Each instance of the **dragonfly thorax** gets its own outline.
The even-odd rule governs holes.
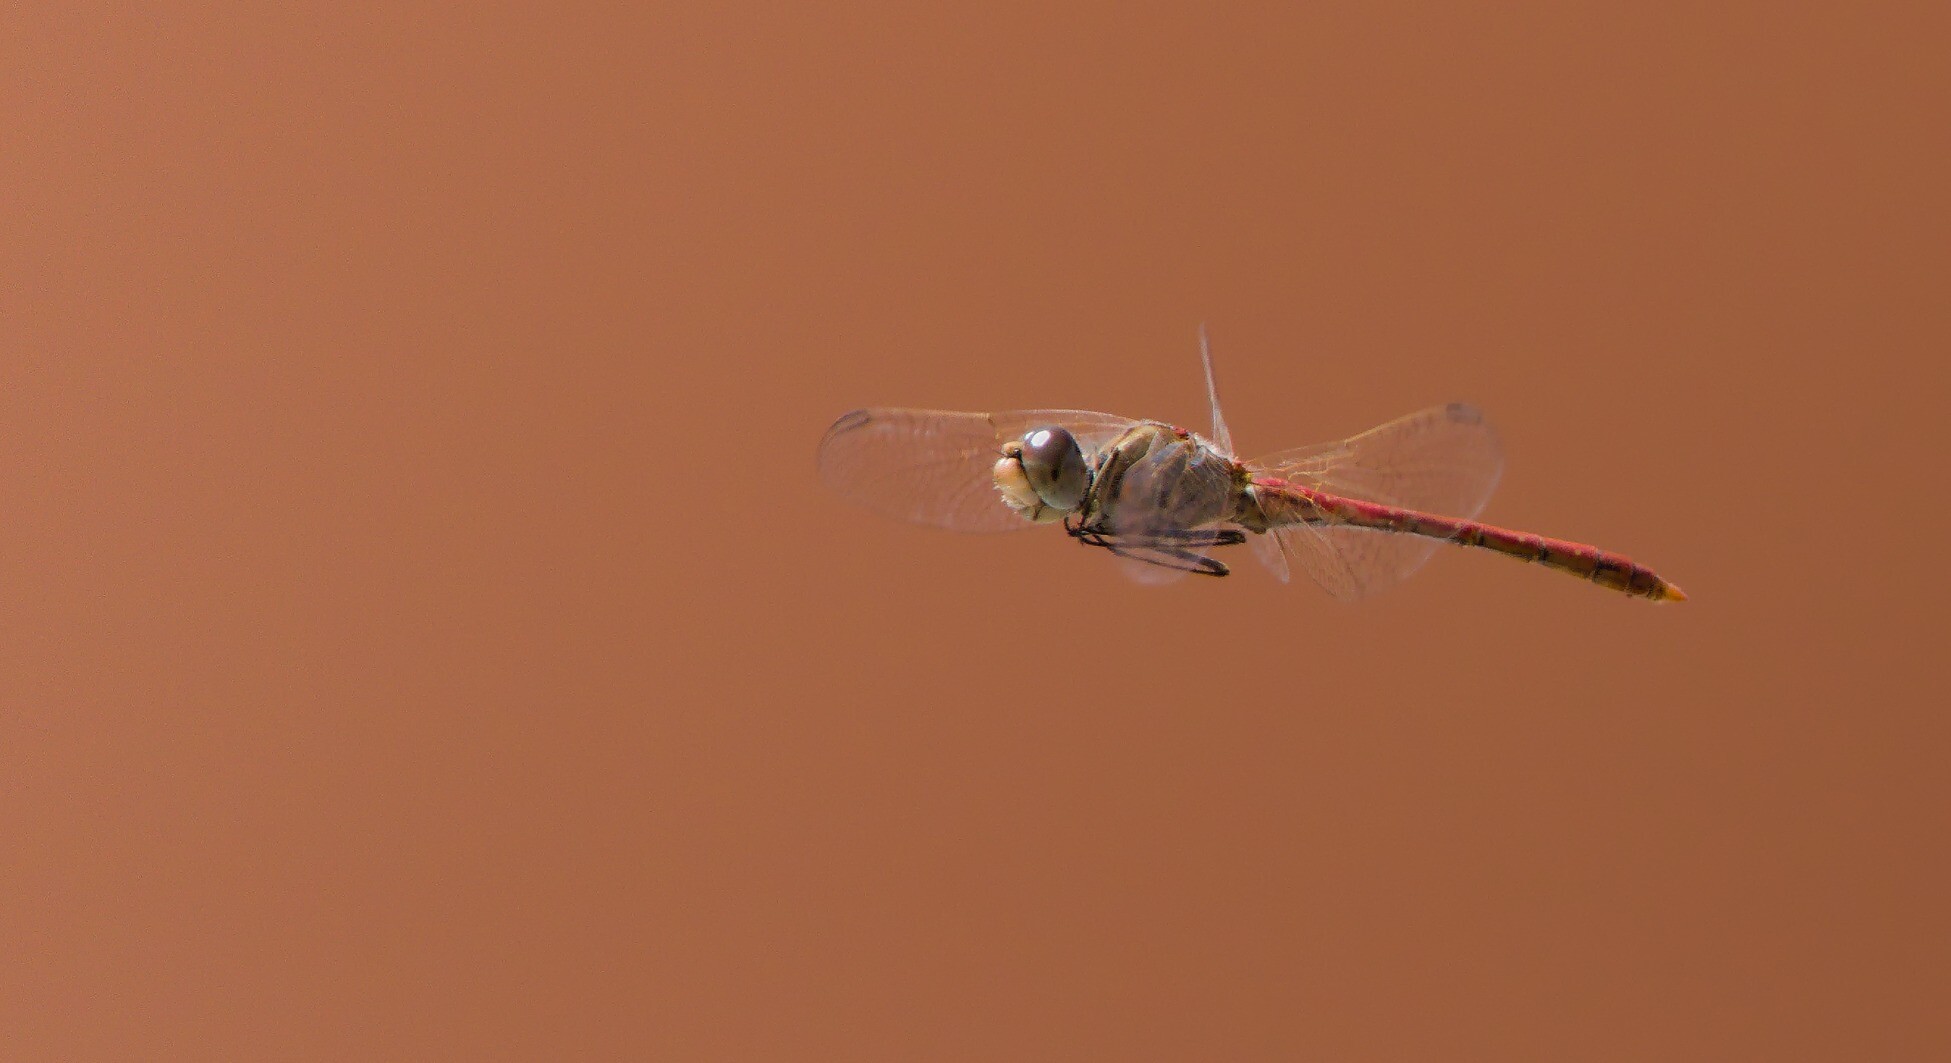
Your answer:
[[[1144,422],[1132,427],[1103,448],[1093,470],[1093,483],[1081,517],[1086,526],[1182,531],[1201,528],[1232,517],[1247,481],[1242,467],[1201,438],[1185,430],[1158,422]]]
[[[992,480],[1006,505],[1023,517],[1037,523],[1060,520],[1079,508],[1091,488],[1091,471],[1074,436],[1061,426],[1032,429],[1019,439],[1008,442],[1001,449],[1001,457],[992,468]]]

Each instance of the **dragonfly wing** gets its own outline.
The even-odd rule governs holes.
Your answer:
[[[1249,463],[1255,475],[1273,476],[1333,494],[1471,520],[1484,508],[1501,474],[1504,459],[1496,435],[1476,407],[1457,403],[1422,410],[1342,441],[1281,452]],[[1289,565],[1300,568],[1336,598],[1356,599],[1384,590],[1419,569],[1441,543],[1435,539],[1347,526],[1301,524],[1274,529],[1255,543],[1258,557],[1277,573]]]
[[[1070,410],[1034,410],[987,413],[868,407],[848,413],[834,422],[819,446],[818,465],[822,480],[846,499],[889,517],[965,532],[1001,532],[1036,526],[1008,509],[994,488],[991,472],[1003,444],[1039,427],[1063,426],[1074,435],[1087,454],[1127,429],[1133,421],[1108,414]]]
[[[1203,322],[1200,328],[1200,345],[1211,411],[1212,441],[1220,451],[1229,455],[1233,453],[1230,431],[1224,421],[1217,391],[1216,378],[1207,330]]]
[[[1287,583],[1290,579],[1290,568],[1283,545],[1283,539],[1277,531],[1268,533],[1251,535],[1247,539],[1250,551],[1278,582]]]
[[[1410,414],[1345,440],[1279,452],[1249,463],[1257,473],[1298,481],[1336,494],[1465,519],[1474,518],[1487,502],[1501,475],[1503,459],[1499,441],[1479,410],[1467,404],[1455,403]]]
[[[1285,582],[1288,568],[1298,568],[1333,597],[1353,602],[1385,590],[1420,568],[1440,544],[1439,540],[1345,526],[1302,525],[1287,525],[1255,538],[1256,555]]]

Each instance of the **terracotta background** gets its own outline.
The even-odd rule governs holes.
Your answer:
[[[1765,5],[1391,7],[1198,14],[1110,5],[930,13],[923,5],[635,5],[526,14],[395,3],[295,8],[57,4],[15,14],[0,50],[0,1059],[1932,1059],[1951,1051],[1944,545],[1950,169],[1942,5],[1812,16]],[[1233,429],[1247,452],[1340,436],[1429,403],[1468,398],[1491,412],[1510,458],[1490,519],[1629,552],[1686,587],[1691,603],[1656,608],[1491,556],[1446,552],[1403,588],[1354,608],[1259,574],[1145,590],[1056,534],[966,538],[885,522],[826,495],[812,472],[819,433],[854,405],[1079,406],[1203,423],[1195,333],[1211,322]]]

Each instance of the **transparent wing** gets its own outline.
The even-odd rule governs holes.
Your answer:
[[[1201,352],[1211,411],[1212,433],[1211,440],[1221,452],[1231,455],[1233,450],[1230,432],[1223,418],[1217,392],[1216,377],[1207,330],[1203,322],[1200,327],[1200,338]]]
[[[1504,466],[1500,443],[1479,410],[1462,402],[1418,411],[1342,441],[1278,452],[1248,463],[1257,474],[1272,475],[1341,495],[1465,519],[1474,518],[1488,500]]]
[[[868,407],[850,412],[834,422],[819,446],[818,465],[822,480],[842,496],[866,508],[894,518],[965,532],[1000,532],[1036,526],[1008,509],[994,489],[991,473],[1002,444],[1038,427],[1062,426],[1071,432],[1088,455],[1135,422],[1108,414],[1071,410],[1034,410],[987,413]]]
[[[1502,448],[1480,411],[1466,404],[1455,403],[1416,412],[1343,441],[1283,451],[1248,463],[1255,476],[1272,476],[1334,494],[1463,519],[1474,518],[1487,502],[1502,472]],[[1291,563],[1336,597],[1351,600],[1379,592],[1408,576],[1426,562],[1441,542],[1424,537],[1328,524],[1290,525],[1253,538],[1255,554],[1282,580]]]
[[[1174,581],[1200,565],[1209,552],[1211,534],[1232,509],[1236,489],[1228,460],[1196,437],[1193,441],[1156,448],[1125,469],[1118,482],[1116,508],[1108,522],[1129,562],[1124,567],[1128,575],[1141,583],[1156,584]]]
[[[1440,544],[1439,540],[1347,526],[1288,525],[1249,539],[1256,556],[1284,582],[1290,567],[1298,568],[1333,597],[1347,601],[1358,600],[1388,589],[1421,567]]]

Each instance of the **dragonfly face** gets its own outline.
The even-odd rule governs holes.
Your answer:
[[[1057,521],[1077,510],[1090,490],[1093,474],[1074,435],[1060,426],[1036,428],[1002,446],[1002,456],[992,468],[992,478],[1006,506],[1027,519],[1039,523]]]

